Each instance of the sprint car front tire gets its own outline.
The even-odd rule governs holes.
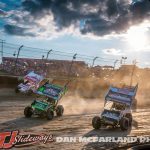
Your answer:
[[[125,117],[123,117],[120,122],[120,127],[122,131],[128,130],[129,126],[129,119]]]
[[[28,106],[26,108],[25,106],[24,113],[25,117],[30,118],[32,116],[33,112],[33,111],[32,107]]]
[[[95,116],[92,120],[92,125],[94,129],[99,129],[101,126],[101,120],[99,116]]]
[[[62,105],[58,105],[56,108],[56,115],[58,116],[62,116],[64,111],[64,107]]]
[[[54,116],[54,112],[49,108],[46,113],[47,120],[52,120]]]

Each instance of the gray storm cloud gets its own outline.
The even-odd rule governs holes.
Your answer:
[[[129,27],[133,25],[138,24],[150,18],[150,0],[141,0],[131,3],[127,0],[24,0],[21,5],[21,10],[29,13],[28,16],[21,19],[27,18],[26,20],[20,22],[30,23],[30,25],[35,24],[34,20],[39,20],[37,19],[43,18],[48,15],[52,15],[57,28],[60,31],[73,25],[77,28],[79,28],[80,32],[83,34],[91,33],[98,36],[108,35],[112,33],[116,33],[118,34],[126,31]],[[29,34],[26,32],[24,32],[24,29],[17,28],[17,25],[12,27],[9,23],[5,27],[5,31],[10,34],[15,34],[16,28],[17,30],[17,34],[22,33],[19,35]],[[35,19],[31,22],[30,16]],[[82,25],[81,22],[85,22]]]
[[[28,30],[27,28],[20,27],[13,25],[6,24],[5,27],[5,29],[6,33],[20,36],[32,36],[30,37],[35,36],[31,33],[28,33],[27,29]]]

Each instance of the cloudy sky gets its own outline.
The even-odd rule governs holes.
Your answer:
[[[150,27],[150,0],[0,0],[0,39],[6,40],[6,42],[23,45],[31,47],[36,47],[44,49],[51,49],[69,53],[74,53],[86,55],[94,57],[97,56],[101,58],[95,63],[100,64],[104,64],[104,61],[120,59],[123,56],[128,56],[127,63],[131,63],[133,59],[137,59],[139,66],[150,66]],[[24,51],[21,53],[28,53]]]

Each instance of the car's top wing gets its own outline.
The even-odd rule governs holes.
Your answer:
[[[32,84],[37,84],[44,79],[44,77],[35,73],[33,71],[31,72],[24,77],[24,80],[27,81],[34,83]]]
[[[35,93],[41,95],[46,96],[52,98],[56,100],[59,100],[62,95],[65,94],[66,88],[64,87],[60,87],[60,86],[48,83],[44,84],[43,86],[39,87],[37,91],[35,91]]]
[[[106,102],[108,100],[115,101],[128,104],[129,105],[131,105],[133,100],[135,99],[133,98],[135,98],[138,86],[137,84],[135,87],[126,87],[128,86],[120,88],[114,87],[111,86],[109,89],[109,90],[105,98]]]

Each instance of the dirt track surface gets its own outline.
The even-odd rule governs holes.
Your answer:
[[[20,133],[39,133],[52,134],[55,140],[56,137],[65,137],[69,136],[78,137],[83,136],[87,137],[96,136],[113,136],[117,137],[120,136],[135,135],[133,136],[142,135],[150,135],[150,109],[139,109],[135,112],[133,112],[133,117],[134,119],[132,129],[128,130],[127,132],[123,132],[119,129],[114,129],[110,128],[98,130],[93,130],[91,123],[92,118],[99,113],[103,106],[103,102],[97,99],[90,99],[86,100],[80,99],[76,97],[65,96],[61,102],[65,108],[65,112],[64,116],[60,118],[56,117],[51,121],[46,121],[48,120],[35,117],[29,118],[25,118],[23,114],[24,107],[32,103],[33,97],[24,96],[20,94],[16,95],[12,89],[0,89],[0,132],[5,131],[20,130]],[[58,143],[54,142],[52,143],[45,143],[47,144],[39,143],[30,147],[18,148],[12,148],[15,149],[30,149],[34,150],[41,149],[48,149],[73,150],[78,150],[82,149],[89,150],[89,149],[93,150],[111,148],[116,145],[111,144],[93,143],[84,143],[78,142],[72,143],[62,142]]]

